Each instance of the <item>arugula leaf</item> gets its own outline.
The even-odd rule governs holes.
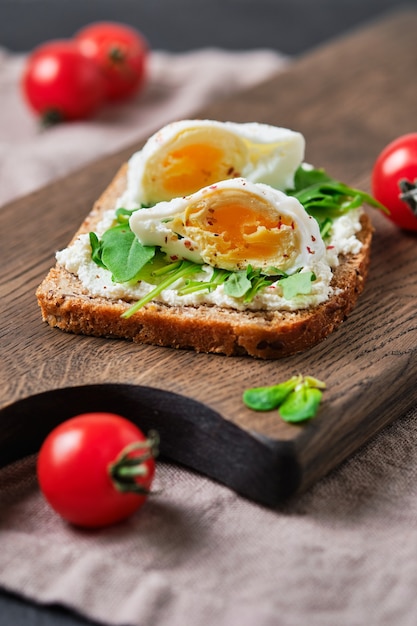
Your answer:
[[[293,191],[297,192],[318,183],[328,182],[332,180],[330,176],[326,172],[323,168],[314,168],[302,163],[297,169],[294,176],[294,186]]]
[[[332,178],[322,169],[311,168],[301,165],[297,170],[294,179],[294,188],[286,190],[287,194],[296,197],[304,207],[307,212],[317,220],[322,229],[326,224],[326,232],[328,232],[328,221],[345,214],[349,211],[365,204],[386,212],[386,208],[369,194],[360,190],[350,187]]]
[[[143,246],[131,230],[128,225],[118,225],[106,231],[103,235],[101,241],[101,260],[104,265],[112,274],[112,281],[122,283],[134,280],[138,273],[143,267],[155,255],[155,247]]]
[[[252,286],[251,280],[249,279],[247,274],[247,270],[239,270],[239,271],[231,273],[226,279],[224,283],[224,290],[227,295],[237,298],[243,297],[248,291]]]
[[[290,300],[298,295],[311,293],[312,283],[316,277],[314,273],[310,271],[298,272],[280,280],[279,283],[282,289],[284,298]]]
[[[103,233],[101,241],[94,232],[89,232],[90,243],[92,251],[92,260],[98,265],[111,272],[113,281],[119,283],[129,282],[135,280],[139,272],[153,257],[156,251],[155,247],[147,246],[142,246],[130,228],[129,223],[130,215],[140,209],[135,209],[129,210],[119,206],[115,213],[116,224]]]

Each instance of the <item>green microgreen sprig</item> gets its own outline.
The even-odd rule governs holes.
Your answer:
[[[313,272],[298,270],[290,276],[278,268],[254,269],[249,265],[244,269],[235,271],[213,268],[211,278],[199,278],[203,265],[183,260],[171,262],[159,247],[142,245],[130,228],[129,219],[133,212],[140,209],[128,210],[124,208],[118,208],[115,215],[115,222],[100,238],[93,232],[89,233],[93,261],[99,266],[110,271],[114,282],[135,284],[141,280],[156,287],[124,313],[122,317],[128,317],[158,295],[165,289],[174,287],[180,296],[206,291],[210,292],[222,285],[226,295],[241,300],[246,304],[252,302],[257,293],[274,284],[279,284],[283,297],[290,301],[296,296],[311,293],[313,283],[316,278]],[[303,164],[296,171],[293,188],[285,192],[297,198],[309,214],[317,220],[323,238],[328,238],[334,219],[365,203],[385,211],[384,207],[367,193],[352,188],[329,177],[323,169],[315,169]]]
[[[250,265],[245,269],[234,272],[214,267],[211,277],[199,279],[204,265],[185,260],[170,261],[158,247],[142,245],[132,231],[128,221],[132,211],[118,208],[114,225],[102,234],[101,239],[93,232],[89,233],[93,261],[98,265],[110,271],[114,282],[135,284],[142,281],[155,286],[147,294],[121,315],[126,319],[155,298],[165,289],[175,288],[180,296],[184,296],[202,291],[212,291],[223,284],[225,295],[241,299],[246,303],[250,303],[260,290],[279,281],[285,298],[290,299],[296,295],[310,293],[311,284],[315,277],[312,272],[297,272],[290,276],[277,268],[253,269]]]
[[[123,283],[137,280],[137,277],[140,271],[155,255],[155,247],[142,245],[132,231],[129,224],[129,218],[133,211],[129,211],[123,208],[119,208],[116,212],[115,217],[115,224],[103,233],[100,240],[94,231],[89,233],[90,244],[92,251],[92,259],[99,266],[109,270],[112,274],[112,281],[119,283]]]
[[[158,285],[121,315],[125,319],[129,318],[141,308],[147,304],[160,294],[164,290],[170,287],[179,280],[184,278],[189,275],[195,274],[196,272],[201,270],[201,265],[183,260],[171,264],[161,273],[164,277]]]
[[[186,279],[184,286],[178,289],[178,295],[183,296],[195,293],[206,290],[210,292],[215,290],[218,286],[224,283],[231,273],[227,271],[218,268],[214,268],[210,280],[206,281],[198,280]]]
[[[145,305],[154,299],[165,289],[172,288],[174,284],[181,280],[185,281],[176,287],[178,294],[182,296],[204,290],[211,291],[223,283],[225,293],[236,298],[243,298],[243,302],[250,302],[260,289],[277,281],[281,284],[284,296],[288,299],[303,293],[310,293],[312,280],[316,277],[312,272],[298,272],[290,277],[284,273],[270,276],[263,275],[261,270],[254,270],[250,267],[240,272],[233,272],[215,268],[210,280],[193,280],[191,279],[202,271],[202,265],[184,260],[179,260],[172,263],[163,265],[150,272],[145,265],[138,275],[143,281],[142,274],[147,271],[147,282],[157,285],[121,315],[127,319]],[[270,271],[278,272],[273,267]]]
[[[283,420],[289,423],[298,423],[315,417],[318,411],[322,396],[323,391],[326,387],[325,383],[311,376],[304,376],[300,374],[278,384],[270,386],[251,388],[244,391],[242,398],[245,405],[249,408],[256,411],[270,411],[278,408],[279,414]]]
[[[295,173],[293,188],[286,190],[287,194],[296,197],[308,213],[317,220],[323,238],[328,235],[333,220],[364,204],[377,208],[386,213],[387,209],[368,193],[349,186],[332,178],[322,169],[316,169],[302,164]]]

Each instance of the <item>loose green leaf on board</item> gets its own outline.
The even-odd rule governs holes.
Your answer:
[[[298,423],[313,418],[317,414],[326,384],[315,377],[298,375],[292,377],[288,380],[276,385],[252,388],[245,390],[242,397],[244,403],[248,408],[258,411],[268,411],[277,409],[281,418],[285,421],[291,423]]]
[[[315,388],[310,388],[306,386],[302,386],[301,388],[292,392],[284,401],[279,408],[279,413],[282,419],[287,422],[295,423],[307,420],[315,416],[318,410],[322,395],[322,390]]]
[[[301,376],[295,376],[288,380],[288,381],[271,386],[253,388],[245,390],[243,394],[243,402],[250,408],[257,411],[268,411],[278,408],[287,397],[301,379]]]

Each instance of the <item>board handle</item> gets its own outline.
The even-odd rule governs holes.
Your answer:
[[[156,430],[160,438],[160,458],[181,464],[227,486],[244,497],[273,508],[297,490],[300,479],[298,466],[291,442],[275,442],[244,430],[222,418],[220,414],[200,402],[175,393],[151,387],[126,384],[95,384],[60,388],[33,395],[19,400],[0,410],[0,468],[37,452],[50,431],[64,421],[76,415],[87,412],[110,412],[122,415],[133,422],[145,432]]]

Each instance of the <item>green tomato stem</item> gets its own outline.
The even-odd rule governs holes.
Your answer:
[[[123,493],[132,492],[141,495],[149,495],[149,490],[142,485],[138,484],[135,479],[139,477],[146,477],[148,474],[148,469],[144,462],[156,457],[158,453],[159,435],[153,430],[145,441],[134,442],[125,447],[113,462],[108,465],[108,472],[113,484],[117,490]],[[129,456],[137,450],[143,451],[141,455],[135,456]]]

